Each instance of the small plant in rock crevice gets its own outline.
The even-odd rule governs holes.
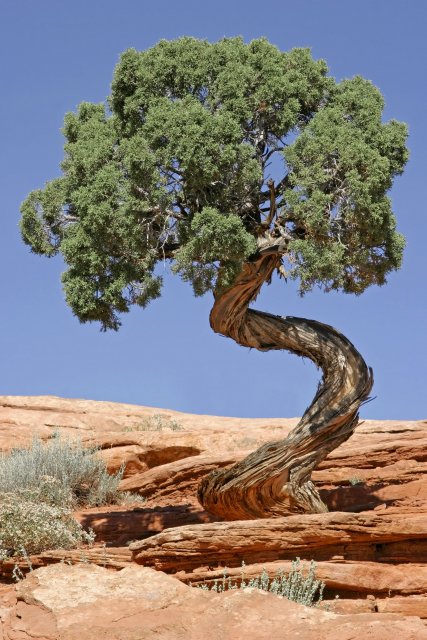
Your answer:
[[[308,571],[304,571],[301,565],[300,558],[296,558],[292,563],[292,567],[289,573],[279,570],[273,578],[270,578],[266,570],[262,570],[261,574],[253,578],[247,580],[245,574],[246,565],[242,561],[242,570],[240,580],[233,580],[229,575],[226,567],[224,571],[223,578],[219,580],[215,580],[211,587],[205,584],[197,585],[197,588],[221,593],[229,590],[254,588],[273,593],[306,606],[318,606],[322,600],[325,584],[321,580],[317,579],[315,574],[316,564],[312,559]]]
[[[173,431],[178,431],[182,430],[182,425],[178,421],[174,419],[169,416],[162,414],[153,414],[153,415],[143,419],[142,421],[132,426],[126,428],[125,431],[129,432],[134,431],[162,431],[165,429],[169,429]]]

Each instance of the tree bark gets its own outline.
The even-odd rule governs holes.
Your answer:
[[[199,501],[206,510],[226,520],[238,520],[287,515],[291,513],[319,513],[328,511],[310,479],[311,473],[328,454],[351,436],[358,422],[358,411],[361,403],[367,399],[373,383],[372,371],[349,340],[331,326],[302,318],[277,316],[248,308],[249,303],[256,298],[264,282],[269,280],[279,264],[280,256],[266,253],[252,262],[247,262],[231,288],[216,296],[210,317],[210,323],[213,330],[236,341],[240,345],[264,351],[281,348],[310,359],[323,370],[323,376],[314,399],[295,428],[285,439],[265,444],[241,461],[229,468],[213,471],[201,481],[198,491]]]

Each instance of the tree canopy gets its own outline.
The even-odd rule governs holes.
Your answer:
[[[338,82],[328,75],[326,62],[313,59],[308,48],[282,52],[263,38],[245,44],[241,38],[224,39],[214,43],[187,37],[172,41],[162,41],[147,51],[125,50],[115,70],[110,95],[106,104],[81,103],[75,113],[66,114],[63,132],[66,139],[62,175],[29,195],[22,205],[22,237],[35,253],[51,256],[61,252],[68,267],[62,277],[67,302],[80,321],[99,321],[104,329],[120,326],[120,314],[135,304],[143,306],[160,295],[162,280],[155,265],[171,259],[172,269],[192,284],[196,294],[221,291],[230,286],[245,261],[252,260],[263,247],[274,246],[284,256],[281,271],[298,280],[302,294],[314,286],[359,294],[372,284],[384,284],[387,273],[400,266],[404,242],[398,231],[387,193],[395,176],[401,173],[407,158],[405,124],[395,121],[382,123],[383,97],[371,82],[358,76]]]

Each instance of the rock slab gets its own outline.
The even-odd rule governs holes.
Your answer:
[[[126,467],[121,489],[138,493],[146,499],[143,505],[89,509],[75,514],[83,525],[93,527],[98,545],[105,544],[107,549],[94,548],[84,553],[85,561],[118,570],[131,564],[131,553],[127,545],[132,540],[142,540],[138,562],[172,573],[185,582],[211,582],[228,566],[230,573],[238,571],[243,558],[247,564],[247,570],[257,574],[264,564],[274,570],[279,563],[285,568],[297,555],[306,560],[316,559],[318,576],[325,581],[328,597],[341,596],[334,609],[343,613],[376,611],[416,615],[427,619],[427,526],[427,421],[365,421],[359,424],[354,435],[325,459],[313,474],[313,479],[330,511],[325,521],[310,520],[311,516],[290,516],[300,518],[299,525],[280,533],[274,526],[270,532],[251,530],[238,533],[234,524],[218,523],[197,504],[196,489],[201,478],[212,470],[235,462],[264,443],[285,438],[298,419],[246,419],[187,414],[163,409],[116,403],[66,399],[48,396],[0,396],[0,452],[30,444],[34,434],[47,441],[57,432],[98,446],[110,472],[116,472],[122,464]],[[31,559],[35,567],[61,561],[79,563],[80,552],[51,551]],[[13,563],[0,568],[3,577],[10,578]]]
[[[305,640],[352,640],[356,637],[362,640],[427,640],[427,629],[418,618],[397,616],[392,613],[361,613],[340,615],[330,611],[306,607],[272,594],[254,590],[237,590],[218,594],[189,587],[172,577],[145,567],[131,566],[116,572],[90,565],[70,566],[60,564],[38,569],[12,589],[0,591],[1,639],[6,640],[82,640],[148,640],[155,637],[161,640],[221,640],[225,638],[267,640],[284,637],[301,638]]]

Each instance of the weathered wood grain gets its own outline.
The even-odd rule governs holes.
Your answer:
[[[229,469],[214,471],[201,481],[198,492],[199,500],[205,509],[226,520],[237,520],[278,516],[296,512],[319,513],[328,511],[310,479],[311,473],[328,454],[351,436],[358,422],[358,411],[361,403],[367,399],[373,383],[372,372],[352,343],[334,328],[316,321],[292,317],[281,317],[249,309],[248,305],[256,298],[263,283],[269,280],[278,265],[278,256],[267,255],[245,264],[234,285],[216,298],[210,319],[213,330],[236,341],[240,345],[264,351],[285,349],[300,356],[308,357],[323,370],[323,377],[315,397],[297,425],[285,439],[265,444]]]

